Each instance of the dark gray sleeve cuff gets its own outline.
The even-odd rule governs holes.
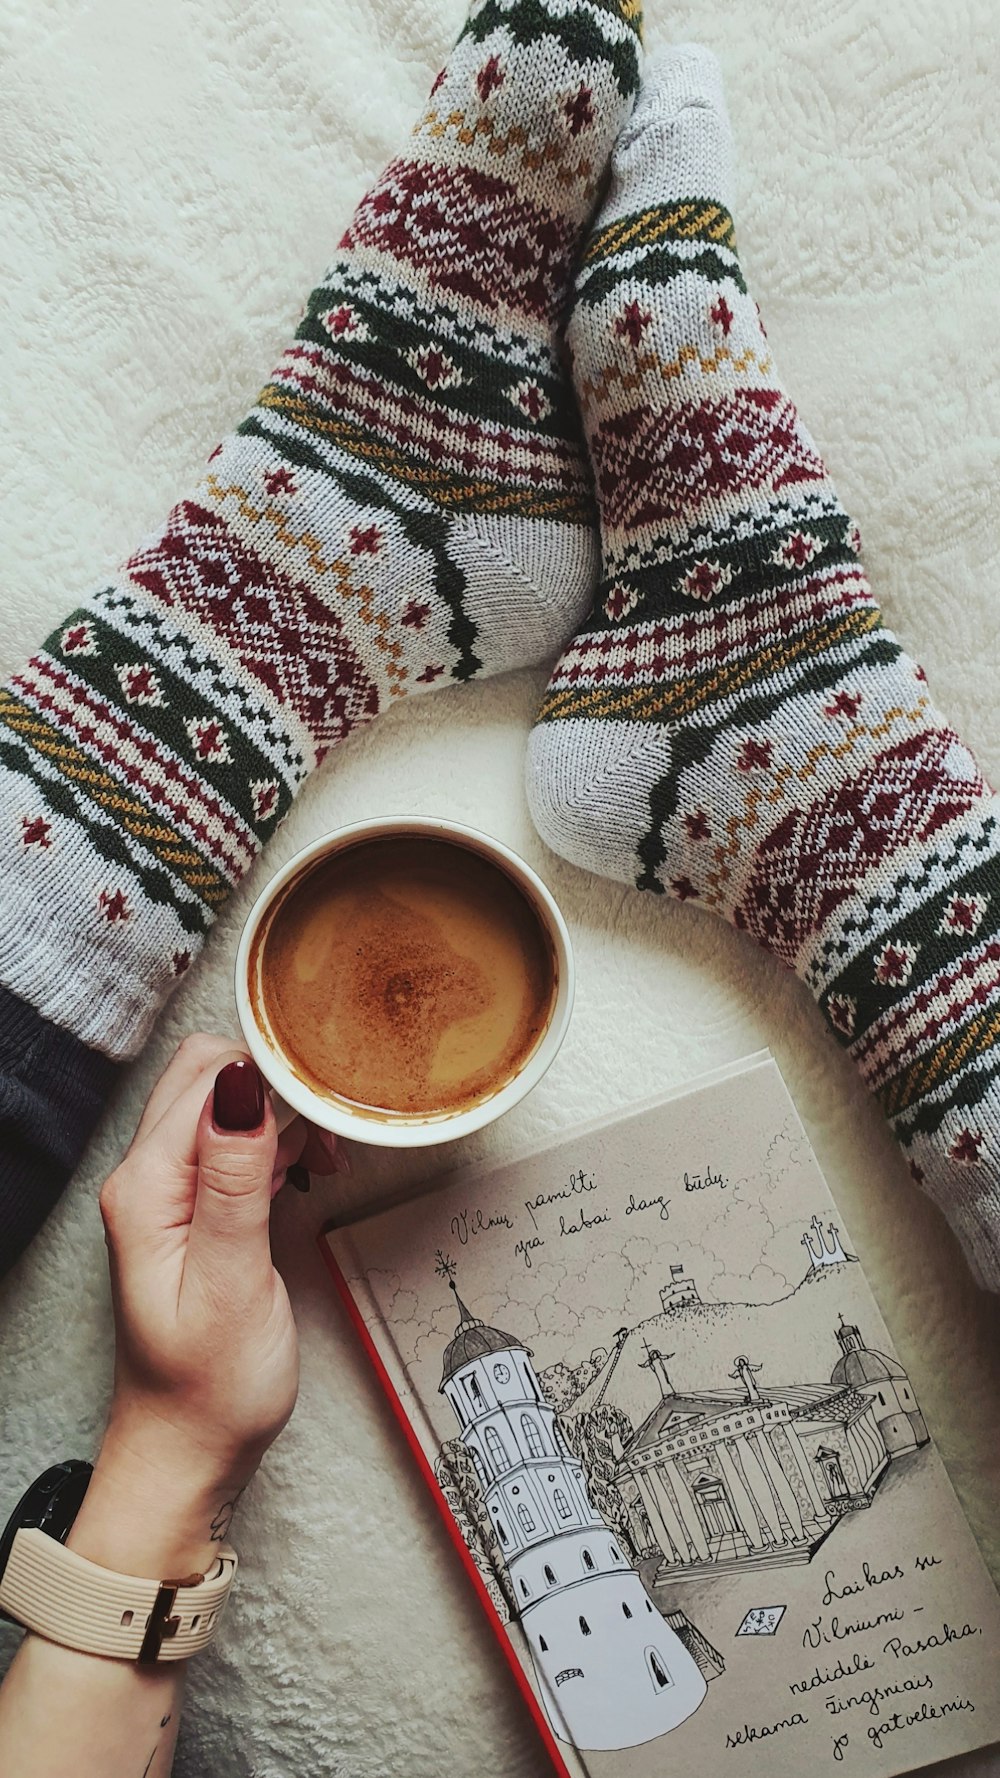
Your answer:
[[[118,1076],[121,1065],[82,1044],[80,1040],[43,1017],[15,995],[0,987],[0,1277],[5,1273],[25,1249],[58,1198],[77,1163]]]

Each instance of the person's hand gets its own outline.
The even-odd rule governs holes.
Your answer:
[[[133,1142],[100,1194],[109,1252],[116,1328],[115,1386],[109,1422],[94,1476],[69,1542],[95,1562],[145,1575],[207,1568],[228,1532],[235,1499],[291,1413],[298,1389],[297,1335],[284,1284],[271,1263],[268,1209],[287,1168],[311,1151],[313,1169],[332,1167],[332,1155],[299,1120],[279,1139],[269,1097],[254,1062],[226,1040],[200,1036],[186,1040],[152,1093]]]

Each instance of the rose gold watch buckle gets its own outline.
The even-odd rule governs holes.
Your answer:
[[[145,1635],[137,1659],[137,1664],[146,1665],[155,1664],[158,1660],[163,1641],[171,1639],[176,1635],[180,1627],[180,1617],[172,1614],[178,1590],[199,1585],[205,1580],[204,1574],[195,1573],[183,1578],[175,1580],[165,1579],[161,1581],[147,1624]]]

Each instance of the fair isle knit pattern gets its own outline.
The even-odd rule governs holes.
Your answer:
[[[0,981],[46,1016],[113,1057],[134,1054],[169,989],[191,964],[217,911],[275,829],[305,777],[331,747],[402,695],[552,657],[589,607],[598,565],[589,477],[558,342],[577,254],[606,172],[608,154],[638,90],[640,46],[637,0],[478,0],[407,147],[363,199],[288,349],[245,422],[213,452],[200,483],[113,579],[70,616],[0,693]]]
[[[778,376],[737,256],[729,204],[729,135],[718,68],[709,53],[688,45],[651,67],[633,119],[615,154],[608,202],[583,257],[568,336],[599,496],[604,578],[590,619],[556,665],[530,745],[529,793],[538,829],[554,849],[594,871],[719,912],[799,973],[886,1112],[917,1179],[945,1210],[981,1280],[1000,1288],[1000,808],[968,750],[935,710],[922,672],[884,625],[859,559],[859,539]]]

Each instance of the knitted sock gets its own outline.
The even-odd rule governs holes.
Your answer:
[[[437,81],[410,144],[362,201],[291,345],[246,421],[212,454],[201,482],[114,578],[64,621],[0,695],[0,983],[88,1044],[121,1058],[137,1051],[163,998],[195,957],[214,915],[280,821],[303,780],[331,746],[403,694],[506,669],[553,655],[588,606],[598,566],[589,480],[557,341],[579,243],[639,80],[636,0],[481,0]]]
[[[858,558],[859,539],[778,376],[736,253],[730,210],[730,139],[718,69],[708,52],[686,45],[654,65],[614,157],[609,199],[583,257],[568,337],[598,490],[604,563],[596,607],[555,668],[530,745],[529,794],[538,829],[554,849],[594,871],[718,911],[797,971],[885,1109],[917,1178],[948,1215],[980,1280],[1000,1289],[1000,810],[969,752],[932,706],[924,675],[885,628]]]

